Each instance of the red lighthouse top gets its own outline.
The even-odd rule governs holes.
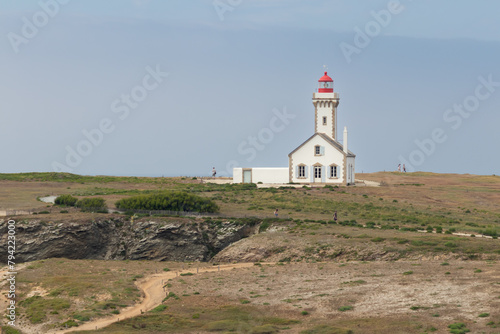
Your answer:
[[[324,74],[325,75],[318,80],[319,84],[318,93],[333,93],[333,79],[329,76],[328,76],[326,71],[325,70]]]

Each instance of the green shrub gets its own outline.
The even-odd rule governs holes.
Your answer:
[[[73,320],[69,320],[63,323],[61,323],[61,327],[69,328],[74,327],[75,327],[79,326],[77,322]]]
[[[59,298],[46,299],[40,296],[34,296],[26,299],[20,302],[20,306],[24,307],[25,311],[24,313],[33,324],[44,322],[43,321],[46,317],[47,312],[54,311],[58,311],[64,309],[68,309],[70,306],[70,302],[67,300]]]
[[[166,308],[167,310],[167,306],[163,304],[160,305],[152,309],[150,312],[157,313],[164,311]]]
[[[351,306],[343,306],[338,309],[338,310],[342,312],[348,311],[353,309],[355,307]]]
[[[488,313],[482,313],[477,316],[479,317],[489,317],[490,314]]]
[[[467,326],[463,323],[455,323],[448,326],[449,330],[450,328],[450,333],[455,334],[464,334],[470,332],[470,330],[465,327]]]
[[[375,237],[377,238],[371,239],[372,242],[376,242],[376,243],[385,241],[385,239],[380,237]]]
[[[210,199],[184,192],[168,192],[159,194],[135,196],[119,200],[115,204],[117,208],[127,210],[160,210],[176,211],[205,212],[212,213],[220,211],[218,205]]]
[[[75,314],[74,316],[73,314],[73,318],[80,321],[88,321],[91,319],[87,316],[79,314]]]
[[[61,195],[56,198],[54,203],[57,205],[71,206],[75,206],[76,202],[77,204],[78,199],[70,195]]]
[[[265,324],[267,325],[258,326],[253,328],[251,332],[253,334],[271,334],[278,333],[278,330],[273,326],[269,324]]]
[[[485,229],[482,234],[485,235],[493,237],[498,237],[499,235],[497,230],[495,229]]]
[[[82,211],[87,212],[102,212],[107,211],[107,206],[104,199],[103,198],[99,198],[95,197],[97,198],[85,198],[81,199],[76,202],[76,207],[80,208]]]
[[[267,221],[263,221],[259,228],[259,233],[265,232],[270,226],[271,225],[269,221],[265,220]]]
[[[353,331],[348,329],[338,328],[327,325],[318,325],[310,329],[301,331],[300,334],[351,334],[355,333]]]
[[[209,331],[234,332],[241,328],[241,323],[237,320],[228,319],[226,320],[220,320],[211,322],[206,325],[206,329]]]
[[[174,298],[175,300],[179,300],[180,298],[174,293],[173,292],[169,292],[169,293],[165,299]]]
[[[11,327],[5,326],[3,327],[2,328],[2,333],[7,334],[20,334],[22,333],[18,330]]]

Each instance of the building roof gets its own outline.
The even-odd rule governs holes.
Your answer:
[[[318,135],[321,137],[331,145],[341,152],[343,152],[343,145],[334,140],[325,134],[323,133],[315,133],[289,154],[289,156],[290,156],[297,151],[308,142],[313,138]],[[355,157],[356,155],[350,151],[348,149],[347,157]]]
[[[324,73],[324,76],[319,79],[318,82],[333,82],[333,80],[329,75],[328,77],[326,70]]]

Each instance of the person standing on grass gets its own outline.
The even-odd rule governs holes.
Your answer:
[[[278,209],[276,209],[274,213],[274,214],[277,219],[278,215]]]
[[[335,211],[333,216],[333,220],[335,221],[336,224],[338,218],[337,217],[337,211]]]
[[[212,172],[212,177],[215,177],[216,175],[216,171],[215,167],[213,167]]]
[[[398,167],[398,172],[401,172],[401,164],[399,164]]]
[[[403,166],[403,172],[406,173],[406,167],[404,163]]]

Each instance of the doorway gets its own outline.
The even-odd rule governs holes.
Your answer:
[[[247,170],[243,170],[243,183],[252,183],[252,173],[251,169]]]

